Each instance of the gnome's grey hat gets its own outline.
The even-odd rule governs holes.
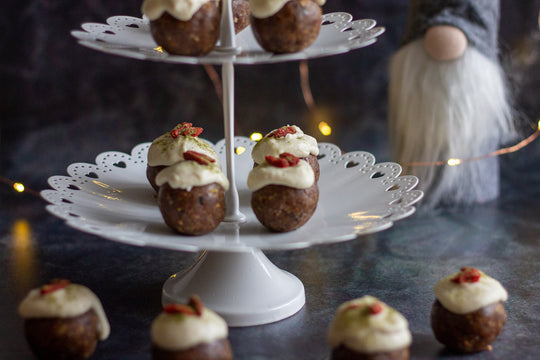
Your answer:
[[[409,13],[406,32],[403,42],[406,44],[424,35],[429,28],[436,25],[452,25],[462,30],[465,34],[470,44],[491,59],[496,60],[498,52],[498,32],[500,13],[500,0],[410,0]]]

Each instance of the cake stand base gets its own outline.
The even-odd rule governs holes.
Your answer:
[[[229,252],[209,251],[205,252],[194,266],[185,272],[178,273],[170,277],[163,286],[162,303],[186,303],[191,295],[198,295],[206,306],[219,314],[225,319],[229,326],[235,327],[259,325],[275,322],[291,316],[298,312],[305,303],[305,293],[303,284],[297,277],[277,267],[258,249],[254,249],[244,252]]]

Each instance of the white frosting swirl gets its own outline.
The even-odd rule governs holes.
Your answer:
[[[328,334],[328,342],[334,348],[343,345],[354,351],[362,353],[371,353],[391,351],[406,348],[412,343],[412,337],[408,327],[408,322],[399,312],[383,303],[374,297],[368,295],[361,298],[352,300],[344,303],[338,307],[336,314],[330,326]],[[377,302],[382,306],[382,311],[377,314],[371,314],[369,311],[369,306]]]
[[[250,10],[254,17],[261,18],[266,18],[271,16],[278,12],[289,0],[249,0]],[[312,0],[320,6],[325,4],[326,0]]]
[[[186,151],[193,151],[205,154],[216,160],[217,165],[219,166],[219,162],[218,157],[211,145],[210,145],[203,140],[197,137],[180,135],[175,138],[168,132],[155,139],[149,148],[147,157],[149,166],[169,166],[179,161],[184,160],[183,155]]]
[[[192,18],[193,14],[199,10],[201,6],[208,2],[214,0],[144,0],[141,10],[143,14],[147,16],[151,20],[155,20],[162,16],[163,13],[166,12],[180,20],[184,21],[188,21]]]
[[[158,186],[168,183],[171,187],[176,189],[181,188],[190,191],[193,186],[202,186],[214,183],[221,185],[226,192],[229,187],[229,181],[218,166],[214,164],[206,165],[202,165],[194,161],[181,161],[167,167],[158,173],[155,181]]]
[[[252,157],[255,163],[260,164],[264,162],[267,155],[278,157],[282,153],[286,152],[300,158],[304,158],[311,154],[315,156],[319,155],[319,150],[316,139],[313,137],[304,133],[298,126],[292,125],[296,132],[293,134],[288,134],[284,137],[278,138],[271,136],[272,132],[269,133],[254,146],[252,150]]]
[[[466,314],[477,310],[488,305],[507,300],[508,294],[502,285],[495,279],[481,272],[481,275],[478,281],[470,283],[468,282],[456,283],[451,280],[459,274],[458,272],[441,279],[434,287],[435,296],[446,309],[457,314]]]
[[[228,327],[225,321],[221,317],[211,310],[204,308],[202,312],[201,316],[178,313],[174,314],[163,312],[154,320],[151,326],[151,335],[152,343],[163,349],[174,351],[187,349],[200,344],[209,343],[213,341],[227,338],[228,334]]]
[[[312,168],[305,160],[299,160],[298,164],[284,168],[274,167],[265,162],[253,168],[248,175],[247,184],[249,190],[256,191],[268,185],[282,185],[300,189],[305,189],[311,187],[315,181],[315,176]]]
[[[31,290],[21,303],[18,309],[20,315],[25,319],[32,318],[72,318],[83,314],[92,308],[98,317],[98,332],[100,340],[106,339],[110,333],[110,326],[99,298],[90,290],[84,286],[76,284],[69,284],[67,287],[42,295],[39,288]]]

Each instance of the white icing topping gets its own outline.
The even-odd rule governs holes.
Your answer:
[[[221,185],[226,192],[229,187],[229,181],[218,166],[214,164],[206,165],[202,165],[194,161],[180,161],[160,171],[156,177],[156,184],[160,186],[168,182],[171,187],[176,189],[181,188],[190,191],[193,186],[202,186],[214,183]]]
[[[264,18],[269,17],[273,15],[279,11],[289,0],[249,0],[250,10],[254,17],[260,18]],[[317,5],[321,6],[325,4],[326,0],[313,0]]]
[[[314,172],[311,166],[304,160],[300,160],[297,165],[281,168],[272,166],[265,162],[253,168],[248,175],[247,183],[249,190],[254,191],[258,190],[270,184],[287,186],[299,189],[305,189],[311,187],[315,180]]]
[[[217,155],[212,147],[203,140],[197,137],[181,135],[175,138],[168,132],[155,139],[149,148],[147,157],[149,166],[169,166],[179,161],[184,160],[183,155],[186,151],[193,151],[205,154],[216,160],[217,165],[219,166],[219,161]]]
[[[163,13],[166,12],[180,20],[185,21],[189,21],[192,17],[194,13],[198,11],[200,7],[211,0],[144,0],[141,10],[143,14],[147,16],[151,20],[155,20],[162,16]]]
[[[281,138],[271,137],[272,132],[269,133],[255,145],[252,151],[252,157],[255,163],[260,164],[264,162],[267,155],[271,155],[277,157],[282,153],[287,152],[299,158],[304,158],[311,154],[315,156],[319,155],[319,150],[316,139],[313,137],[304,133],[298,126],[292,125],[292,126],[297,132],[293,134],[288,134],[284,137]]]
[[[352,350],[363,353],[371,353],[391,351],[406,348],[412,343],[412,337],[408,327],[408,322],[399,312],[383,303],[371,296],[364,296],[364,297],[346,302],[338,307],[336,314],[330,326],[328,334],[328,342],[334,348],[343,345]],[[382,311],[377,314],[370,314],[369,310],[369,306],[377,302],[382,305]]]
[[[18,309],[20,315],[24,318],[72,318],[83,314],[93,308],[98,318],[98,332],[101,340],[106,339],[110,333],[110,326],[100,301],[96,295],[86,287],[78,284],[70,284],[65,288],[54,291],[47,294],[41,295],[39,288],[31,290],[21,303]]]
[[[227,338],[228,334],[228,328],[226,323],[221,317],[211,310],[204,308],[201,316],[192,315],[188,315],[180,313],[174,314],[163,312],[154,320],[151,326],[151,335],[152,343],[163,349],[174,351],[187,349],[197,345]]]
[[[460,273],[458,272],[441,279],[434,287],[434,292],[436,297],[443,306],[448,310],[457,314],[466,314],[477,310],[488,305],[507,300],[508,294],[502,285],[497,280],[482,273],[478,281],[470,283],[466,282],[458,284],[450,280]]]

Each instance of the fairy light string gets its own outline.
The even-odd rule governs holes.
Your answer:
[[[502,148],[484,155],[461,159],[457,158],[451,158],[443,161],[425,162],[414,162],[403,165],[410,167],[427,166],[457,166],[464,163],[476,161],[491,157],[512,153],[520,150],[527,146],[540,136],[540,120],[538,120],[535,132],[520,142],[510,147]],[[307,60],[303,60],[299,62],[300,83],[305,104],[311,113],[316,113],[316,105],[311,90],[309,79],[309,69]],[[223,95],[223,90],[219,75],[213,66],[205,64],[204,68],[209,78],[213,84],[217,97],[222,101]],[[27,187],[22,183],[13,181],[0,175],[0,182],[6,184],[18,193],[28,193],[35,196],[40,197],[39,192]],[[324,136],[330,135],[331,131],[330,125],[322,121],[319,125],[319,129]],[[259,133],[254,133],[251,138],[256,141],[263,136]],[[158,46],[155,50],[162,52],[162,48]],[[539,11],[538,23],[540,29],[540,13]]]
[[[430,162],[413,162],[401,165],[410,167],[433,166],[457,166],[466,163],[480,160],[491,157],[517,152],[530,144],[540,136],[540,120],[537,121],[535,132],[523,140],[512,146],[506,147],[483,155],[466,158],[453,158]],[[309,111],[313,113],[317,111],[317,107],[312,94],[309,79],[309,69],[307,61],[303,60],[299,64],[300,84],[304,101]],[[0,176],[0,183],[4,183],[13,189],[16,193],[27,193],[40,198],[39,192],[32,189],[19,182]],[[213,84],[216,94],[221,101],[222,98],[222,87],[219,75],[211,65],[205,65],[204,67],[207,74]],[[323,135],[329,135],[331,132],[331,126],[325,122],[319,124],[319,129]],[[254,133],[252,138],[255,142],[262,137],[260,133]]]
[[[309,110],[313,112],[316,107],[314,99],[312,94],[310,85],[309,80],[309,69],[308,64],[306,60],[302,60],[299,64],[300,82],[302,92],[305,103]]]
[[[5,177],[1,176],[0,177],[0,182],[1,182],[7,185],[13,189],[16,193],[27,193],[35,196],[40,197],[40,196],[39,192],[27,187],[22,183],[13,181]]]
[[[413,162],[404,164],[402,165],[410,167],[433,166],[456,166],[464,163],[482,160],[487,158],[515,152],[525,147],[531,143],[540,136],[540,119],[537,124],[536,131],[525,139],[514,145],[509,147],[503,148],[497,150],[483,155],[467,158],[451,158],[444,161],[424,162]]]
[[[221,81],[218,73],[215,69],[214,66],[208,64],[204,64],[203,66],[205,70],[207,75],[211,81],[214,87],[214,89],[218,98],[221,103],[223,100],[223,91]]]
[[[515,152],[527,146],[540,136],[540,120],[539,120],[536,127],[536,131],[525,139],[514,145],[509,147],[499,149],[490,153],[478,156],[467,158],[452,158],[444,160],[429,162],[414,162],[403,164],[402,165],[410,167],[431,166],[457,166],[469,162],[481,160],[487,158]],[[301,87],[305,103],[310,112],[315,112],[316,106],[311,90],[309,82],[309,71],[307,61],[304,60],[299,63],[299,69],[301,81]],[[329,131],[330,127],[325,123],[320,123],[319,126],[320,131],[325,135],[325,131]]]

